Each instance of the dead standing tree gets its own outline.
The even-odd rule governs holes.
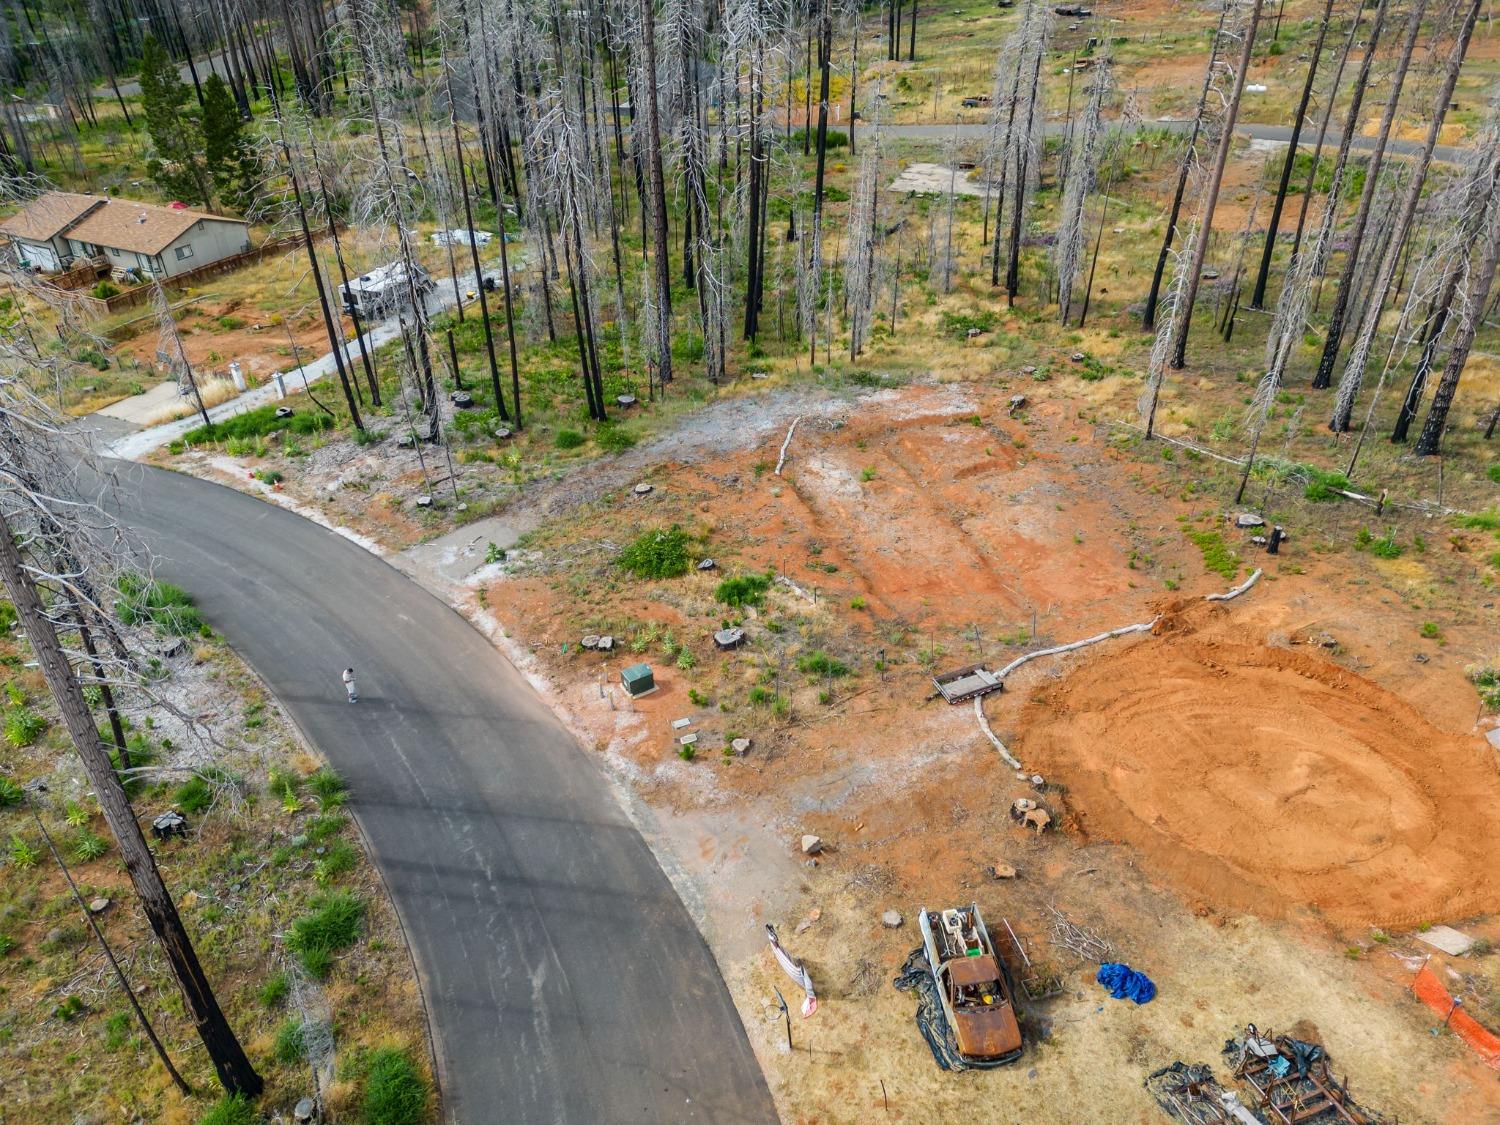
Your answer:
[[[638,0],[640,57],[635,100],[642,104],[643,116],[636,124],[634,134],[641,146],[648,190],[649,216],[655,284],[654,298],[657,321],[655,333],[658,342],[658,378],[663,385],[672,381],[671,341],[672,337],[671,274],[668,249],[667,210],[663,170],[654,0]]]
[[[13,374],[0,379],[0,575],[123,858],[126,870],[219,1078],[228,1092],[254,1098],[264,1085],[225,1018],[155,862],[91,712],[74,665],[97,666],[99,653],[71,653],[63,646],[62,634],[79,630],[81,621],[107,619],[110,611],[86,590],[110,587],[128,548],[122,530],[95,506],[78,498],[75,473],[91,459],[44,414]]]
[[[1206,126],[1209,96],[1212,90],[1224,28],[1230,5],[1226,3],[1221,10],[1218,26],[1212,39],[1210,55],[1205,71],[1203,84],[1194,114],[1192,126],[1179,163],[1177,182],[1161,247],[1143,313],[1143,327],[1149,331],[1155,329],[1161,285],[1172,249],[1184,199],[1190,179],[1199,169],[1198,141]]]
[[[879,182],[882,156],[881,103],[880,85],[878,79],[870,101],[873,117],[864,147],[859,157],[859,167],[849,212],[846,242],[845,287],[850,338],[850,359],[855,361],[861,353],[868,337],[873,318],[877,274],[879,269],[878,244],[882,231],[879,205]]]
[[[1500,187],[1500,160],[1495,159],[1500,150],[1500,113],[1492,104],[1486,127],[1474,138],[1456,196],[1435,200],[1434,212],[1448,218],[1450,236],[1433,254],[1442,256],[1443,281],[1436,297],[1429,305],[1421,330],[1423,343],[1417,364],[1397,416],[1390,440],[1394,443],[1405,442],[1420,407],[1448,320],[1467,272],[1469,252],[1483,220],[1485,203]]]
[[[575,322],[575,334],[589,416],[597,421],[607,420],[596,330],[595,273],[591,252],[587,242],[587,217],[591,210],[593,186],[588,161],[582,150],[583,142],[576,104],[571,106],[561,83],[543,89],[536,103],[536,122],[530,141],[537,147],[531,158],[543,175],[533,188],[533,199],[542,198],[559,213],[569,274],[569,286]]]
[[[1072,171],[1064,193],[1053,256],[1057,277],[1057,294],[1060,324],[1067,325],[1071,316],[1074,287],[1082,270],[1088,196],[1095,187],[1104,134],[1103,112],[1106,99],[1113,86],[1109,55],[1102,55],[1092,69],[1088,101],[1080,122],[1070,163]]]
[[[1366,300],[1362,316],[1340,380],[1334,414],[1329,426],[1335,433],[1349,430],[1355,400],[1360,390],[1383,307],[1392,284],[1421,198],[1433,152],[1447,113],[1463,61],[1468,49],[1478,17],[1482,0],[1469,0],[1446,60],[1442,80],[1430,113],[1428,130],[1421,151],[1409,165],[1407,190],[1395,225]]]
[[[1002,165],[1008,168],[1007,177],[1012,184],[1006,281],[1007,304],[1013,306],[1019,291],[1020,255],[1023,227],[1029,204],[1039,181],[1042,152],[1042,132],[1045,109],[1041,82],[1051,15],[1040,3],[1033,3],[1027,12],[1022,45],[1031,52],[1030,74],[1024,76],[1024,63],[1018,63],[1023,69],[1022,88],[1025,92],[1022,105],[1017,106],[1016,120],[1023,122],[1018,132],[1012,132],[1009,146],[1011,163]]]
[[[1325,5],[1315,44],[1311,50],[1307,74],[1298,106],[1294,114],[1292,131],[1271,213],[1250,305],[1252,309],[1259,310],[1263,308],[1271,263],[1290,179],[1300,150],[1299,144],[1313,92],[1325,40],[1332,17],[1335,0],[1325,0]]]
[[[1377,129],[1375,144],[1366,164],[1365,178],[1358,207],[1349,236],[1344,264],[1325,336],[1324,346],[1311,387],[1322,389],[1329,387],[1340,347],[1347,314],[1354,296],[1359,269],[1363,264],[1360,256],[1376,193],[1380,185],[1384,156],[1426,7],[1426,0],[1415,0],[1409,14],[1406,36],[1399,54],[1381,120]]]
[[[1492,171],[1483,220],[1478,233],[1475,264],[1469,269],[1468,280],[1449,319],[1457,324],[1449,349],[1446,362],[1425,423],[1414,451],[1422,457],[1439,454],[1459,383],[1488,303],[1500,254],[1500,192],[1493,188],[1497,178]]]
[[[431,358],[430,332],[425,293],[418,280],[422,276],[415,250],[413,228],[421,208],[415,196],[414,184],[421,181],[406,157],[401,116],[398,110],[402,46],[391,38],[392,23],[375,8],[377,0],[350,0],[350,14],[360,58],[360,88],[376,139],[375,161],[363,203],[362,225],[375,230],[395,230],[402,286],[398,309],[405,364],[418,409],[426,421],[422,431],[413,435],[416,440],[436,441],[440,435],[440,413]]]
[[[1184,292],[1174,311],[1171,365],[1175,370],[1185,366],[1188,335],[1218,198],[1229,153],[1233,140],[1233,132],[1246,82],[1254,41],[1258,28],[1264,0],[1250,0],[1251,8],[1240,34],[1241,48],[1223,118],[1214,167],[1210,173],[1196,236],[1192,246],[1190,267]]]

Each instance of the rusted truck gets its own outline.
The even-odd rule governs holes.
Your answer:
[[[1015,989],[1008,969],[995,947],[975,902],[966,908],[957,907],[940,911],[919,910],[919,923],[924,950],[954,1045],[965,1066],[990,1069],[1016,1061],[1024,1050],[1024,1038],[1014,1004]]]

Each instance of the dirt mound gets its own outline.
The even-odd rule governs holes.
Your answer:
[[[1482,742],[1441,732],[1396,696],[1343,668],[1305,654],[1172,632],[1096,658],[1027,705],[1021,742],[1027,760],[1068,786],[1068,799],[1084,831],[1095,839],[1118,839],[1141,849],[1143,868],[1222,908],[1280,916],[1305,905],[1346,924],[1395,925],[1490,910],[1500,906],[1500,875],[1488,850],[1500,829],[1500,770]]]

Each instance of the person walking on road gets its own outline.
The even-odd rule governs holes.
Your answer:
[[[342,674],[342,680],[347,692],[348,702],[352,704],[358,702],[358,696],[355,681],[353,668],[346,668]]]

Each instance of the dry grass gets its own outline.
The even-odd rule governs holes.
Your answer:
[[[212,378],[198,381],[199,394],[205,408],[211,408],[235,398],[239,393],[231,380],[220,378]],[[145,422],[145,426],[155,426],[189,417],[197,412],[192,397],[188,396],[179,403],[162,409],[149,416]]]

